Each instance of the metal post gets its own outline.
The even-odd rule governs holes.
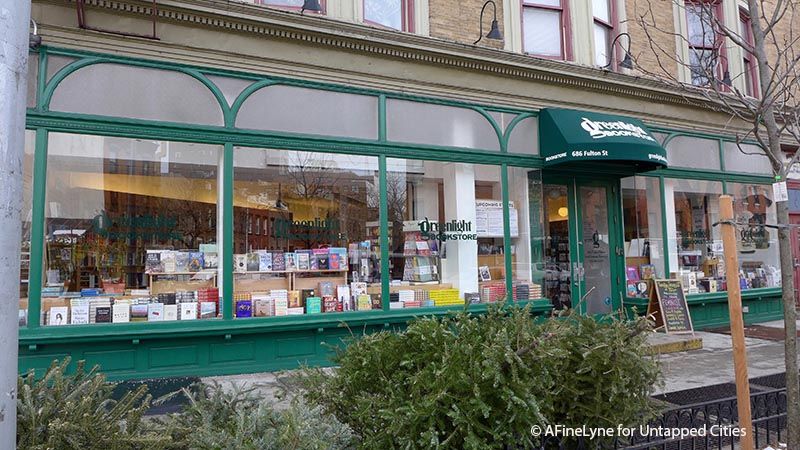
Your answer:
[[[16,448],[16,397],[18,357],[18,312],[21,235],[20,211],[22,204],[22,161],[24,153],[24,141],[28,52],[29,48],[29,30],[31,1],[0,0],[0,83],[0,183],[3,187],[0,191],[0,245],[0,450],[11,450]]]
[[[728,195],[721,195],[720,200],[720,218],[725,264],[734,364],[739,426],[744,429],[746,434],[740,440],[741,450],[753,450],[754,448],[749,382],[742,310],[736,239],[736,228],[733,222],[734,218],[732,201],[732,197]]]

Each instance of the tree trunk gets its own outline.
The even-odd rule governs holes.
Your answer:
[[[794,267],[791,242],[791,235],[789,227],[779,228],[780,267],[781,271],[782,293],[785,333],[784,341],[786,376],[787,400],[787,441],[789,449],[800,449],[800,382],[798,378],[797,345],[797,338],[795,293],[793,281]],[[779,224],[784,225],[789,224],[788,202],[777,202],[777,219]]]

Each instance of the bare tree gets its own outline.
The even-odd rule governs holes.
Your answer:
[[[800,156],[800,150],[788,157],[784,151],[787,145],[795,150],[800,142],[800,121],[798,73],[800,29],[797,2],[790,0],[747,0],[747,7],[734,23],[742,25],[733,28],[714,12],[715,2],[700,2],[638,0],[635,4],[636,15],[633,19],[647,38],[646,49],[634,56],[641,71],[670,85],[688,100],[730,116],[729,122],[741,153],[764,155],[769,161],[776,179],[785,180]],[[788,448],[800,448],[800,384],[798,380],[796,313],[788,208],[787,202],[777,202],[778,233],[785,333],[785,354],[788,420],[787,428]],[[677,7],[691,23],[689,37],[676,31],[669,14],[670,23],[661,23],[653,8],[663,8],[665,3],[671,8]],[[727,55],[741,56],[744,70],[731,76],[728,68],[731,61]],[[755,141],[758,146],[743,146],[745,140]],[[690,75],[688,79],[678,76],[681,71]],[[746,86],[748,92],[743,92],[735,85]],[[646,64],[638,64],[640,58]]]

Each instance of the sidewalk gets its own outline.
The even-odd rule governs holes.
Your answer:
[[[717,332],[695,332],[703,341],[703,349],[657,356],[662,364],[662,370],[666,384],[655,393],[660,394],[734,382],[732,344],[730,335]],[[769,335],[772,339],[762,339],[746,337],[748,364],[748,375],[751,379],[785,372],[784,361],[784,341],[780,337],[783,332],[783,321],[776,321],[760,324],[754,327],[760,335]],[[772,333],[763,333],[764,329],[771,329]],[[746,331],[746,336],[756,333]]]

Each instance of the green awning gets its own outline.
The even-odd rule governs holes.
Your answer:
[[[539,112],[540,150],[545,162],[545,166],[568,163],[593,162],[610,162],[628,164],[639,167],[645,170],[667,166],[666,152],[644,124],[638,119],[622,116],[567,109],[548,108]]]

